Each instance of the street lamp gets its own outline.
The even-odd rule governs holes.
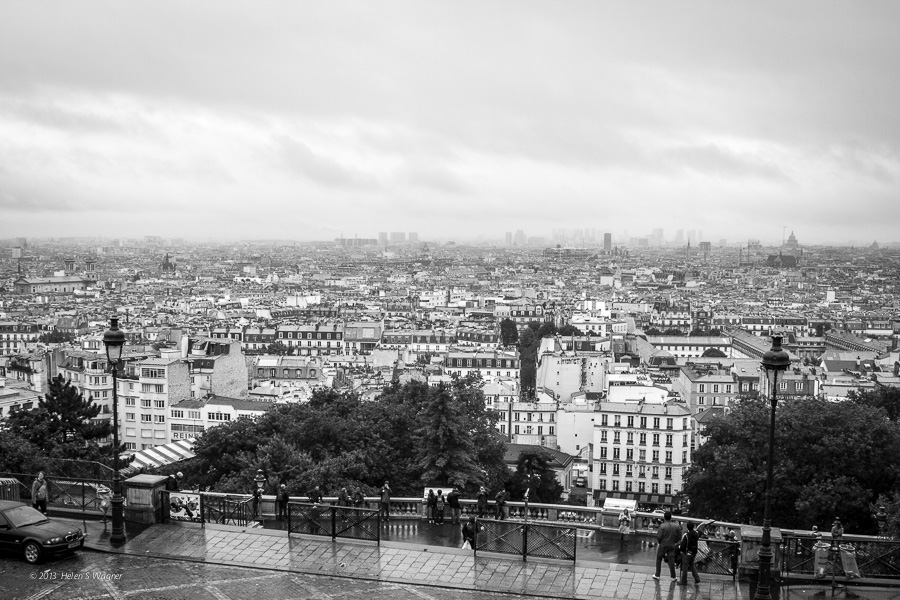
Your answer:
[[[258,488],[263,491],[266,482],[266,478],[264,474],[262,469],[258,469],[254,479]]]
[[[110,542],[116,544],[126,542],[123,519],[123,502],[121,480],[119,468],[118,408],[117,393],[117,372],[126,339],[124,332],[118,328],[118,318],[113,316],[110,320],[110,329],[105,332],[103,337],[108,363],[112,373],[113,432],[114,439],[113,443],[114,465],[113,496],[111,501],[112,509],[112,529]]]
[[[884,530],[887,520],[887,514],[884,506],[878,506],[878,512],[874,515],[875,517],[878,528],[878,534],[880,538],[885,538]]]
[[[772,348],[764,354],[761,365],[766,372],[767,383],[771,372],[771,392],[770,401],[771,409],[768,450],[767,471],[764,507],[764,515],[761,546],[759,553],[759,580],[754,600],[771,600],[770,587],[770,570],[773,560],[773,553],[771,545],[770,499],[773,485],[773,474],[775,431],[775,420],[777,404],[778,373],[786,370],[791,364],[789,355],[782,347],[782,335],[772,335]]]

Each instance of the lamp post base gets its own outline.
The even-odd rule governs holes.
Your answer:
[[[113,496],[111,501],[112,509],[112,528],[110,538],[111,544],[121,544],[126,542],[126,537],[124,529],[124,522],[123,509],[124,499],[119,492]]]

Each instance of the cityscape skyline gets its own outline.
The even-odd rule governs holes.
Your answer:
[[[894,230],[900,171],[900,123],[891,109],[900,102],[900,43],[893,31],[900,9],[892,4],[731,6],[709,3],[622,5],[526,3],[329,3],[229,5],[207,2],[117,6],[101,1],[71,5],[6,4],[0,30],[0,238],[49,237],[280,239],[319,242],[403,230],[427,240],[500,240],[517,230],[553,241],[552,230],[588,228],[622,237],[646,237],[662,225],[669,241],[678,229],[705,231],[707,241],[777,243],[793,229],[803,245],[887,245],[900,241]]]

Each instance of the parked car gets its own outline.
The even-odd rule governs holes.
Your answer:
[[[75,552],[84,546],[85,534],[80,529],[51,519],[32,507],[20,502],[0,500],[0,550],[21,555],[29,563],[34,564],[45,558]]]
[[[576,477],[574,483],[575,487],[586,487],[587,483],[587,478],[583,476],[578,476],[580,477]]]

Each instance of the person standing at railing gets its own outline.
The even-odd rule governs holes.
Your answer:
[[[380,514],[383,518],[385,522],[389,521],[390,511],[391,489],[387,480],[380,490]]]
[[[478,518],[483,518],[487,512],[488,508],[488,494],[486,488],[483,486],[481,486],[477,498],[477,512]]]
[[[438,489],[436,497],[435,512],[435,523],[439,524],[443,524],[444,522],[445,498],[441,489]]]
[[[624,508],[620,514],[618,520],[618,530],[620,534],[620,538],[623,543],[627,544],[627,536],[631,534],[631,523],[632,519],[628,509]]]
[[[262,496],[263,489],[258,486],[253,489],[252,496],[252,505],[253,517],[255,518],[259,516],[259,512]]]
[[[46,515],[47,513],[48,492],[47,481],[44,476],[44,472],[40,471],[36,480],[32,483],[31,494],[34,509],[35,507],[37,509],[42,513]]]
[[[316,504],[320,504],[322,497],[322,493],[319,486],[317,484],[313,489],[308,492],[308,497],[311,503]]]
[[[365,501],[364,495],[361,489],[358,486],[354,491],[352,495],[353,503],[354,507],[359,508],[363,508]]]
[[[658,548],[655,563],[655,570],[654,579],[659,580],[661,573],[661,566],[663,559],[668,563],[672,582],[677,580],[674,561],[674,554],[676,546],[681,538],[681,532],[680,528],[672,519],[672,514],[668,511],[664,513],[663,522],[659,527],[657,534]]]
[[[346,487],[342,487],[340,492],[338,496],[337,505],[340,507],[350,507],[351,504],[349,495]]]
[[[506,520],[506,505],[508,496],[508,492],[504,489],[502,489],[495,495],[496,511],[496,520]]]
[[[459,501],[461,494],[455,486],[448,495],[447,498],[447,505],[450,507],[451,523],[456,524],[460,524],[460,517],[461,509]]]
[[[278,520],[285,520],[288,510],[289,494],[285,484],[281,483],[277,496],[278,506]]]
[[[435,521],[435,514],[436,510],[437,498],[433,489],[430,489],[427,496],[426,501],[426,507],[428,522],[433,524]]]

